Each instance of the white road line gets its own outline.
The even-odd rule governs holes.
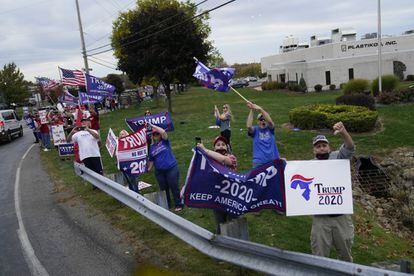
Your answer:
[[[22,163],[31,149],[36,145],[32,144],[27,150],[19,163],[16,173],[15,188],[14,192],[15,208],[19,226],[17,232],[22,246],[24,257],[32,275],[39,276],[45,276],[49,275],[45,268],[42,265],[36,256],[33,248],[28,237],[22,218],[20,206],[20,196],[19,192],[20,178],[20,172]]]

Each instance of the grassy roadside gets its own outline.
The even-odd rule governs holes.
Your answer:
[[[138,215],[103,193],[98,191],[92,191],[90,187],[74,175],[72,161],[60,161],[55,151],[46,153],[42,152],[42,160],[55,181],[69,189],[91,205],[92,209],[97,209],[107,215],[115,225],[133,234],[133,240],[149,250],[138,250],[137,259],[139,263],[152,265],[166,270],[189,274],[199,274],[206,275],[219,273],[224,275],[247,274],[254,273],[226,264],[220,264],[200,253],[152,223]],[[211,142],[218,133],[217,129],[211,129],[207,127],[214,124],[213,111],[214,104],[220,106],[225,103],[230,103],[235,119],[232,123],[232,147],[238,159],[240,172],[251,168],[251,142],[246,135],[245,122],[248,112],[244,102],[234,93],[221,93],[209,91],[202,88],[193,88],[181,95],[173,97],[173,118],[175,131],[170,134],[171,144],[180,169],[180,180],[183,185],[188,166],[192,155],[191,151],[195,136],[202,137],[206,146],[211,148]],[[301,105],[315,103],[333,103],[340,92],[332,92],[314,93],[309,95],[271,92],[260,92],[249,89],[240,89],[241,94],[267,109],[277,124],[277,140],[281,155],[289,160],[312,158],[310,140],[316,133],[312,131],[300,131],[296,132],[280,127],[284,123],[288,123],[288,113],[291,108]],[[387,232],[377,225],[375,216],[356,206],[356,212],[354,216],[356,235],[353,251],[355,263],[368,264],[374,261],[395,260],[403,258],[414,259],[413,245],[408,243],[404,238]],[[270,211],[263,211],[260,216],[246,215],[249,222],[249,233],[252,241],[288,250],[310,253],[310,237],[311,217],[284,217]],[[380,117],[384,124],[384,131],[377,133],[369,133],[354,135],[357,146],[358,154],[376,154],[383,155],[397,147],[414,147],[414,126],[411,122],[414,114],[413,104],[404,106],[389,106],[379,109]],[[166,110],[150,102],[146,102],[140,107],[135,107],[101,115],[101,133],[104,140],[110,126],[117,135],[121,129],[126,128],[123,118],[141,115],[148,107],[154,112]],[[214,231],[213,215],[209,210],[186,208],[180,215],[209,230]],[[115,160],[110,158],[104,146],[102,151],[105,173],[112,173],[116,171]],[[156,183],[153,174],[146,174],[141,179],[150,183]],[[328,135],[334,147],[338,147],[340,142],[336,136]]]

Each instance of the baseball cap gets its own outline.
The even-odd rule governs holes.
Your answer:
[[[261,120],[259,119],[264,118],[263,114],[261,113],[259,113],[257,117],[257,120]]]
[[[314,137],[312,143],[314,145],[315,145],[320,142],[325,142],[329,144],[329,142],[327,138],[323,135],[318,135]]]
[[[84,121],[90,121],[90,119],[88,118],[83,118],[82,117],[81,122]]]

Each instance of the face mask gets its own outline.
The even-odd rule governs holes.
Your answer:
[[[316,154],[316,158],[319,160],[325,160],[329,159],[329,153],[323,153],[321,154]]]
[[[219,150],[214,150],[217,152],[223,155],[226,155],[227,154],[227,150],[225,149],[217,149]]]

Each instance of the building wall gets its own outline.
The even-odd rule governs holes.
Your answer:
[[[261,62],[262,68],[262,72],[266,72],[270,75],[272,80],[276,81],[279,74],[285,74],[287,82],[289,76],[289,80],[294,81],[296,73],[298,74],[298,81],[303,73],[309,91],[314,91],[313,87],[317,84],[322,84],[325,89],[330,85],[326,85],[325,71],[330,71],[331,77],[331,84],[335,84],[338,88],[341,83],[345,83],[349,81],[348,68],[354,68],[354,78],[361,78],[371,80],[375,79],[378,75],[378,69],[377,60],[378,60],[376,39],[368,39],[357,41],[347,41],[314,47],[262,58]],[[403,62],[407,68],[403,75],[414,74],[414,35],[407,35],[403,36],[382,39],[383,46],[382,51],[382,74],[393,74],[393,61],[397,60]]]

